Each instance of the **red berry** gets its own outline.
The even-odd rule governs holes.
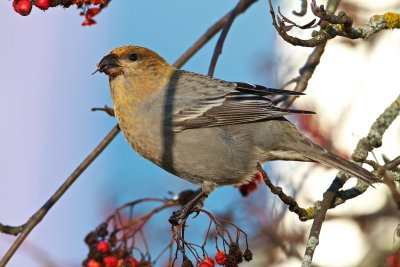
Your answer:
[[[139,267],[140,263],[138,260],[132,257],[130,257],[126,259],[127,267]]]
[[[86,266],[89,267],[101,267],[101,263],[94,260],[95,259],[90,259],[87,264]]]
[[[103,0],[91,0],[91,3],[94,5],[98,5],[103,3]]]
[[[116,257],[114,256],[105,256],[103,260],[105,267],[116,267],[118,262]]]
[[[201,260],[199,267],[202,265],[200,264],[207,264],[203,266],[206,267],[214,267],[215,265],[214,260],[211,258],[205,258]]]
[[[87,10],[86,14],[86,18],[89,19],[93,18],[95,16],[99,13],[100,13],[101,9],[99,8],[91,8]]]
[[[32,7],[32,2],[29,0],[14,0],[13,3],[13,7],[16,12],[23,16],[26,16],[30,14]]]
[[[209,264],[204,262],[202,262],[197,266],[200,267],[213,267]]]
[[[43,10],[47,10],[50,6],[51,2],[50,0],[36,0],[36,6],[41,9]]]
[[[222,265],[224,265],[226,261],[226,255],[224,251],[221,250],[217,252],[215,256],[215,260],[217,264]]]
[[[110,251],[110,246],[108,242],[106,241],[100,241],[97,245],[97,250],[102,253],[109,253]]]
[[[92,19],[86,19],[82,24],[82,26],[90,26],[97,23],[96,22],[96,21]]]

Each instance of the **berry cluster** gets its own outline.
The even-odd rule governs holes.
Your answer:
[[[237,243],[232,242],[229,246],[229,252],[227,253],[223,250],[219,250],[214,257],[215,258],[206,257],[200,260],[198,267],[215,267],[215,263],[227,267],[238,267],[238,264],[244,260],[248,262],[252,260],[252,252],[247,248],[244,253],[242,253]],[[193,267],[192,262],[186,257],[184,257],[181,267]]]
[[[13,0],[13,3],[12,3],[14,10],[18,13],[23,16],[25,16],[29,15],[32,9],[33,3],[33,1],[31,0]],[[43,10],[47,10],[50,6],[51,2],[51,0],[35,0],[34,3],[37,7]]]
[[[83,261],[82,265],[86,267],[131,267],[148,266],[152,266],[144,260],[140,261],[136,259],[130,255],[131,253],[127,251],[122,247],[117,247],[117,238],[116,233],[110,233],[107,229],[107,224],[103,223],[105,224],[100,225],[96,230],[91,232],[86,236],[85,241],[89,248],[89,253],[87,259]]]
[[[179,251],[182,256],[183,260],[181,267],[193,267],[193,264],[185,253],[190,252],[197,262],[197,267],[215,267],[215,263],[228,267],[236,267],[244,261],[252,261],[252,252],[249,250],[247,240],[247,234],[237,226],[224,219],[216,217],[208,211],[201,209],[199,214],[204,214],[208,216],[210,220],[208,229],[202,246],[194,244],[184,238],[186,229],[186,225],[184,224],[173,230],[173,238],[177,245],[177,252]],[[205,247],[207,243],[207,240],[214,240],[214,245],[218,251],[213,258],[209,257]],[[239,245],[240,241],[242,236],[244,236],[246,247],[244,253],[241,250]],[[199,258],[199,254],[203,254],[203,258]],[[212,225],[214,225],[214,230],[210,230]],[[236,237],[234,237],[234,233],[236,233]]]
[[[46,10],[52,7],[59,5],[65,8],[67,8],[72,5],[76,5],[76,6],[83,11],[79,14],[85,17],[85,19],[81,26],[89,26],[97,23],[93,18],[95,16],[101,12],[101,10],[105,8],[111,0],[66,0],[59,3],[53,3],[52,5],[52,0],[13,0],[12,4],[15,11],[19,14],[23,16],[29,15],[31,11],[33,6],[35,6],[42,10]],[[91,7],[91,5],[99,6],[97,7]]]
[[[236,267],[244,261],[252,261],[252,253],[248,247],[247,234],[237,226],[225,219],[217,217],[207,210],[200,209],[197,215],[205,219],[205,234],[202,246],[187,239],[185,232],[194,230],[198,231],[202,229],[195,229],[188,225],[186,220],[179,225],[172,225],[169,232],[167,227],[165,233],[170,235],[170,241],[166,243],[166,247],[157,255],[153,255],[150,249],[151,245],[144,230],[153,216],[164,210],[179,205],[183,193],[170,199],[148,198],[136,200],[126,204],[119,208],[94,230],[87,235],[85,241],[89,248],[88,256],[83,262],[83,266],[88,267],[147,267],[156,266],[160,261],[164,263],[163,266],[174,266],[182,260],[180,267],[215,267],[216,264],[227,267]],[[151,202],[162,203],[145,213],[136,214],[137,205]],[[217,252],[213,258],[209,252],[211,246],[216,248]],[[245,243],[245,249],[243,253],[239,245]]]

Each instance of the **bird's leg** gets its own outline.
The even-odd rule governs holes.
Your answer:
[[[181,209],[174,211],[169,219],[169,222],[173,225],[178,225],[183,221],[187,219],[188,217],[196,208],[200,203],[202,206],[203,199],[207,197],[208,195],[201,189],[200,189],[196,191],[191,191],[191,195],[189,198],[187,194],[188,191],[185,191],[180,194],[179,199],[182,205]],[[184,198],[180,195],[184,193],[186,193],[185,194]]]

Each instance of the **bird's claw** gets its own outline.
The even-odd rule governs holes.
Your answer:
[[[200,213],[200,210],[196,210],[192,212],[196,214],[191,218],[193,219],[197,217]]]
[[[185,209],[185,206],[180,209],[173,212],[169,219],[169,222],[174,226],[180,225],[182,221],[186,220],[189,215],[190,215],[190,210],[189,213],[187,209]]]
[[[188,218],[191,213],[195,213],[193,217],[192,217],[193,219],[197,217],[200,213],[200,210],[198,209],[193,210],[185,209],[185,206],[178,210],[172,212],[172,214],[169,219],[169,222],[174,226],[180,225],[180,224]]]
[[[199,214],[200,210],[202,206],[202,199],[206,197],[208,195],[201,190],[198,191],[194,194],[192,193],[190,200],[186,201],[184,202],[186,202],[181,208],[181,209],[174,211],[169,219],[169,222],[174,226],[180,225],[183,222],[187,219],[192,212],[196,212],[195,216],[193,218],[197,217]]]

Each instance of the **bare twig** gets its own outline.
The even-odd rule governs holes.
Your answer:
[[[299,12],[295,11],[292,11],[293,14],[297,16],[305,16],[307,12],[307,8],[308,4],[307,0],[300,0],[301,2],[301,8]]]
[[[294,198],[285,194],[282,189],[281,187],[277,187],[273,185],[267,173],[263,170],[262,166],[258,162],[257,167],[257,168],[261,173],[263,177],[265,183],[269,188],[271,192],[279,197],[282,201],[284,203],[288,206],[290,211],[296,213],[301,221],[305,221],[309,219],[310,215],[308,214],[307,210],[300,207],[298,205]]]
[[[367,136],[361,139],[357,146],[355,151],[352,156],[353,160],[359,162],[363,162],[367,157],[369,151],[372,151],[372,149],[380,147],[382,145],[382,141],[383,135],[388,128],[394,120],[399,114],[400,110],[400,94],[391,104],[376,120],[371,127]]]
[[[239,9],[241,5],[243,5],[247,2],[253,2],[255,1],[241,0],[240,1],[236,6],[230,13],[229,17],[224,26],[215,47],[214,51],[209,68],[208,72],[208,76],[213,76],[218,59],[222,51],[224,43],[230,28],[237,15]]]
[[[316,68],[319,64],[322,56],[325,51],[326,43],[327,42],[325,42],[316,47],[313,51],[309,56],[305,64],[299,71],[300,76],[297,77],[296,87],[295,85],[294,91],[302,92],[305,91],[308,85],[308,82],[311,78]],[[284,105],[284,106],[289,107],[293,103],[296,98],[292,98],[294,97],[288,99]]]
[[[22,225],[18,226],[14,226],[4,225],[0,223],[0,233],[4,233],[12,235],[18,235],[23,230],[26,225],[26,223]]]
[[[175,62],[174,66],[178,68],[179,68],[186,63],[189,58],[190,58],[202,47],[220,31],[226,24],[230,16],[232,11],[231,11],[225,15],[210,27],[192,46]],[[247,0],[249,1],[244,1],[242,5],[238,5],[237,8],[236,15],[238,15],[246,11],[251,5],[257,1],[258,0]]]
[[[308,85],[308,82],[311,78],[316,68],[319,64],[322,56],[325,50],[326,43],[324,43],[314,48],[313,52],[309,56],[305,64],[299,71],[299,76],[291,80],[287,84],[295,82],[296,84],[294,91],[301,92],[305,91]],[[295,101],[296,97],[287,95],[278,98],[274,100],[275,105],[282,102],[282,106],[287,107],[291,106],[291,104]]]
[[[311,39],[311,41],[307,40],[303,40],[296,37],[291,36],[286,33],[291,29],[293,25],[291,24],[289,28],[285,23],[285,20],[282,20],[280,17],[276,16],[275,11],[273,7],[272,0],[269,0],[269,7],[273,25],[280,36],[287,42],[293,45],[295,45],[307,47],[314,47],[318,45],[318,41]]]
[[[103,111],[107,114],[112,117],[115,117],[115,113],[113,108],[111,108],[106,105],[103,106],[105,107],[95,107],[90,110],[93,111]]]
[[[400,156],[399,156],[394,159],[390,161],[389,161],[384,165],[385,169],[390,170],[396,169],[400,164]]]
[[[308,82],[311,78],[316,68],[319,64],[322,56],[325,50],[326,42],[321,42],[313,51],[309,56],[305,64],[299,71],[299,76],[290,80],[285,86],[292,83],[296,83],[294,91],[301,92],[305,91],[308,85]],[[275,99],[274,102],[275,104],[282,103],[281,105],[285,107],[289,107],[295,101],[296,97],[286,95]],[[274,27],[276,28],[277,32],[281,35],[283,39],[291,43],[291,42],[285,39],[285,34],[283,37],[282,35],[285,31],[281,28],[277,24],[275,12],[273,8],[272,0],[269,0],[269,5]],[[334,11],[337,7],[339,1],[329,1],[328,7]],[[302,4],[303,4],[308,1],[303,1]]]
[[[324,43],[329,40],[339,36],[351,39],[366,39],[382,30],[393,29],[400,29],[400,13],[388,12],[382,15],[375,15],[370,18],[369,22],[361,26],[357,27],[352,26],[353,22],[352,18],[342,11],[337,14],[339,15],[334,15],[335,8],[328,6],[326,11],[323,6],[317,6],[315,0],[312,1],[311,8],[316,17],[320,18],[321,31],[313,31],[310,39],[302,39],[289,35],[288,32],[294,25],[290,23],[287,25],[288,20],[276,15],[272,4],[272,0],[269,0],[270,10],[273,24],[280,36],[289,43],[295,46],[314,47]],[[341,1],[336,0],[337,3]]]
[[[318,245],[319,241],[319,236],[322,226],[323,222],[324,222],[327,210],[331,207],[331,204],[335,198],[336,194],[340,188],[344,185],[345,180],[341,177],[336,177],[329,188],[323,195],[323,199],[320,203],[316,208],[315,213],[314,211],[315,216],[310,232],[309,237],[307,242],[305,254],[302,261],[302,267],[307,267],[311,266],[312,260],[315,250]]]

